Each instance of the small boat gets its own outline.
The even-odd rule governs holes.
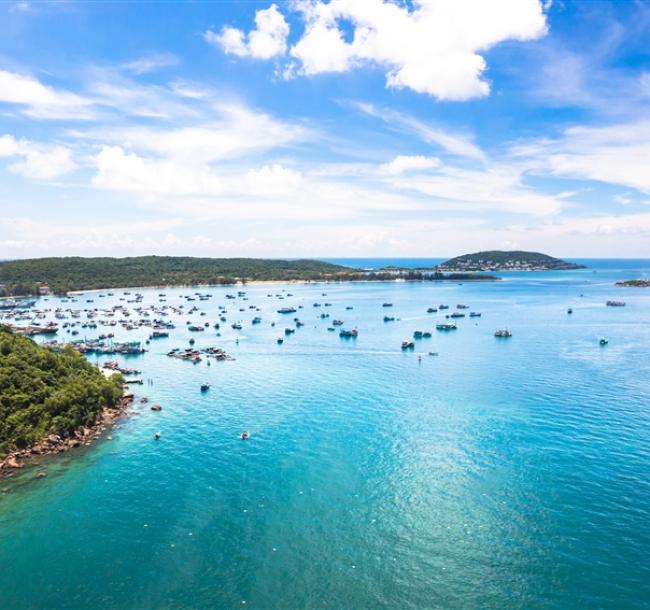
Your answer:
[[[512,337],[512,333],[509,329],[505,328],[503,329],[497,329],[494,334],[495,337],[502,338],[508,338]]]
[[[277,340],[278,345],[279,344],[283,344],[284,339],[281,337],[280,336]]]
[[[239,323],[234,323],[231,325],[232,329],[239,330],[243,329],[242,328],[242,325]]]
[[[161,436],[160,432],[156,432],[154,435],[154,439],[157,440],[159,440]]]
[[[210,388],[210,383],[206,383],[208,382],[204,383],[200,386],[201,391],[204,392],[208,391]]]
[[[627,304],[623,301],[611,300],[606,301],[606,306],[611,307],[623,307]]]
[[[427,309],[427,313],[436,313],[437,311],[437,309],[432,307],[430,307]]]
[[[415,331],[413,335],[414,339],[421,339],[423,336],[423,332],[421,331]]]
[[[428,355],[431,356],[437,356],[439,355],[438,352],[428,352]]]
[[[339,334],[340,337],[345,338],[356,338],[358,335],[358,331],[355,327],[355,329],[347,330],[342,329]]]
[[[570,308],[567,310],[567,314],[572,314],[573,312],[573,310],[574,309]]]
[[[402,341],[401,348],[403,350],[411,350],[415,348],[415,342],[412,340],[409,339]]]
[[[382,307],[387,308],[392,307],[393,305],[392,303],[388,302],[382,304]]]
[[[150,407],[150,409],[153,411],[161,411],[162,409],[161,405],[155,404]]]
[[[472,318],[480,317],[482,316],[481,312],[470,312],[469,316]]]
[[[385,315],[383,319],[384,322],[390,322],[395,320],[396,319],[392,316],[389,316]]]
[[[456,324],[452,323],[446,323],[442,324],[437,324],[435,328],[439,331],[449,331],[456,330],[457,328]]]
[[[605,337],[601,337],[599,341],[599,344],[602,346],[604,346],[608,344],[608,339]]]
[[[241,431],[240,438],[242,440],[248,440],[250,436],[249,432],[247,431],[243,431],[242,433]]]
[[[292,307],[284,307],[277,310],[277,313],[284,314],[288,314],[296,312],[296,309]]]

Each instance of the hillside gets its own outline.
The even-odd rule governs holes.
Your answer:
[[[39,286],[48,286],[53,293],[63,293],[75,290],[108,289],[112,288],[168,285],[229,284],[238,280],[317,280],[330,278],[341,272],[351,271],[348,268],[315,260],[276,260],[241,258],[216,259],[212,258],[146,256],[123,258],[84,258],[80,257],[46,258],[0,262],[0,285],[4,285],[6,295],[25,295],[36,294]]]
[[[440,270],[481,271],[509,271],[552,270],[570,270],[584,268],[584,266],[572,263],[537,252],[515,251],[484,251],[476,253],[467,254],[450,259],[440,265]]]
[[[0,457],[15,448],[26,448],[50,433],[66,436],[81,427],[92,425],[104,407],[115,406],[122,394],[121,379],[117,376],[107,379],[80,354],[70,349],[56,353],[49,349],[39,346],[28,338],[16,335],[4,326],[0,326]]]

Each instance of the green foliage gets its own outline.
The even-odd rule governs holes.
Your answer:
[[[0,326],[0,456],[14,448],[22,448],[30,445],[51,432],[66,436],[82,426],[92,424],[105,406],[114,406],[122,395],[122,380],[118,375],[107,379],[80,354],[69,348],[56,353],[35,343],[29,338],[17,335],[4,326]]]
[[[313,260],[276,260],[241,258],[221,259],[182,257],[145,256],[125,258],[92,258],[72,257],[32,259],[0,262],[0,284],[5,284],[12,295],[35,293],[37,286],[47,284],[54,293],[61,294],[75,290],[106,289],[128,287],[231,284],[238,280],[322,280],[334,277],[339,273],[349,271],[346,267]]]
[[[495,268],[504,267],[517,262],[535,267],[549,269],[576,269],[583,268],[583,266],[561,260],[548,255],[536,252],[518,251],[483,251],[475,253],[462,255],[448,260],[440,265],[440,267],[449,269],[460,268],[477,269],[485,266],[485,263],[489,262],[491,267]]]

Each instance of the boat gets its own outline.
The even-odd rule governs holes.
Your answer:
[[[288,314],[296,312],[296,309],[292,307],[283,307],[279,309],[278,308],[277,313],[284,314]]]
[[[462,304],[457,304],[456,307],[458,309],[468,309],[469,307],[468,305]]]
[[[472,318],[480,317],[482,316],[481,312],[470,312],[469,316]]]
[[[428,355],[431,356],[437,356],[439,355],[438,352],[428,352]]]
[[[449,317],[452,318],[464,318],[465,316],[465,314],[457,312],[453,312]]]
[[[505,328],[501,329],[497,329],[494,333],[494,336],[500,338],[508,338],[512,337],[512,333],[509,329]]]
[[[413,335],[414,339],[421,339],[423,336],[423,331],[415,331]]]
[[[442,304],[437,308],[440,310],[444,310],[449,309],[449,306],[447,305]]]
[[[605,337],[601,337],[599,341],[599,344],[602,346],[604,346],[608,344],[608,339]]]
[[[203,383],[200,388],[202,392],[205,392],[209,390],[210,388],[210,384],[206,382],[207,383]]]
[[[161,436],[160,432],[156,432],[154,435],[155,440],[159,440]]]
[[[389,316],[385,315],[383,319],[384,322],[390,322],[395,320],[396,319],[392,316]]]
[[[404,350],[414,349],[415,345],[415,341],[408,339],[403,341],[402,340],[401,349]]]
[[[445,332],[448,331],[456,330],[457,328],[456,324],[454,323],[445,323],[441,324],[437,324],[436,326],[436,330]]]
[[[427,309],[427,313],[436,313],[437,311],[437,309],[432,307],[430,307]]]
[[[295,329],[291,328],[285,328],[284,332],[285,334],[285,336],[287,336],[295,333]]]
[[[242,433],[241,431],[240,438],[242,440],[248,440],[250,436],[249,432],[247,431],[243,431]]]
[[[567,314],[571,314],[573,313],[573,309],[572,308],[568,308],[567,313]]]
[[[242,329],[242,325],[239,323],[233,323],[231,326],[231,328],[236,330],[240,330]]]
[[[358,336],[358,332],[357,328],[349,330],[341,329],[339,336],[343,338],[355,338]]]
[[[279,344],[283,344],[284,339],[281,337],[280,336],[277,340],[278,345]]]
[[[611,300],[606,301],[606,306],[611,307],[623,307],[627,304],[623,301]]]
[[[382,307],[386,308],[393,307],[393,304],[388,302],[382,304]]]

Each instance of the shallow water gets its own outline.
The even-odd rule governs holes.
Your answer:
[[[407,608],[650,608],[650,290],[614,288],[614,279],[648,276],[650,261],[607,261],[578,272],[507,274],[499,283],[247,286],[248,301],[225,299],[234,288],[199,289],[216,295],[210,302],[190,302],[208,314],[169,318],[178,325],[169,338],[152,341],[147,354],[122,360],[154,382],[136,390],[164,407],[158,414],[141,405],[112,432],[113,440],[38,464],[50,476],[34,480],[34,468],[0,484],[0,608]],[[186,346],[191,335],[199,346],[221,345],[237,360],[196,365],[165,357],[171,347]],[[427,306],[466,303],[483,317],[459,320],[457,332],[442,334],[433,329],[445,313],[426,314]],[[228,323],[203,333],[189,333],[184,321],[215,322],[220,303],[228,307]],[[113,299],[90,293],[62,307],[107,307],[123,295],[116,290]],[[326,328],[337,317],[360,330],[357,340],[344,340]],[[399,343],[416,330],[433,330],[433,338],[418,341],[414,353],[402,353]],[[296,315],[307,324],[279,345],[275,342]],[[194,289],[165,289],[168,304],[186,303],[180,297]],[[145,339],[149,331],[116,329],[117,338]],[[514,331],[511,340],[494,339],[493,330],[506,325]],[[158,303],[158,290],[142,290],[145,306]],[[283,305],[305,306],[288,317],[275,313]],[[626,308],[606,308],[609,298],[624,298]],[[244,428],[252,433],[247,443],[237,437]],[[213,384],[208,393],[198,391],[204,380]],[[229,328],[238,319],[244,323],[241,332]],[[332,307],[313,308],[313,302],[332,302]],[[264,318],[259,326],[249,324],[255,314]],[[57,307],[53,297],[38,307]],[[597,340],[605,334],[610,342],[605,348]],[[400,320],[383,323],[386,312]],[[291,292],[294,297],[266,297]]]

